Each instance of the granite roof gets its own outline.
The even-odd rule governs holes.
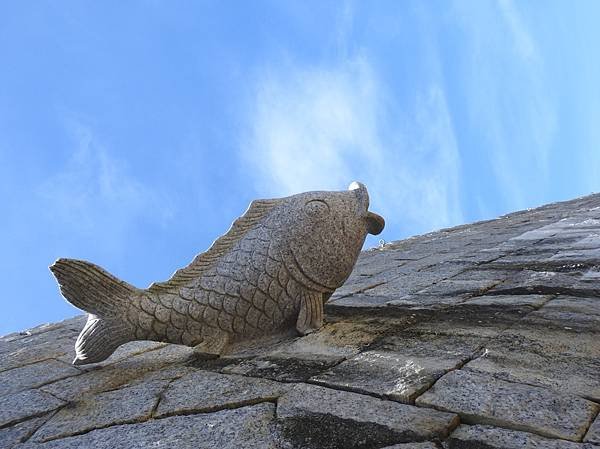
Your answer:
[[[277,342],[213,360],[187,347],[149,342],[136,342],[122,346],[108,361],[92,366],[72,367],[73,344],[85,320],[83,316],[0,337],[0,448],[132,447],[137,448],[387,448],[590,449],[600,447],[600,194],[506,215],[498,219],[470,224],[390,243],[362,253],[351,277],[326,304],[326,326],[315,334]]]

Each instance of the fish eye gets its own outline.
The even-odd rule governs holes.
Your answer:
[[[317,200],[311,200],[306,203],[303,208],[304,212],[310,217],[315,218],[324,218],[329,211],[329,206],[325,201],[316,199]]]

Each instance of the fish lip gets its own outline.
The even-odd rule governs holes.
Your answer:
[[[383,217],[368,210],[369,206],[369,195],[365,185],[357,181],[353,181],[348,188],[349,191],[353,191],[358,200],[358,210],[360,215],[364,216],[367,222],[367,230],[369,234],[376,235],[380,234],[383,230],[385,226],[385,221]]]
[[[367,230],[369,234],[376,235],[380,234],[383,230],[385,226],[385,219],[381,216],[375,213],[368,211],[366,216],[367,224]]]

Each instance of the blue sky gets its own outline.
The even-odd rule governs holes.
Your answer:
[[[0,6],[0,188],[4,210],[0,227],[1,334],[74,315],[77,311],[63,300],[47,267],[58,257],[87,258],[140,288],[163,279],[208,247],[256,197],[276,197],[312,189],[345,189],[355,178],[370,187],[373,209],[386,217],[387,226],[382,236],[386,241],[600,191],[600,2],[379,1],[375,2],[314,1],[138,2],[3,2]]]

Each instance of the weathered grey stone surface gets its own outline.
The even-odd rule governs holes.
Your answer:
[[[492,377],[480,375],[458,370],[444,376],[432,388],[417,399],[416,404],[460,414],[462,422],[474,424],[487,424],[532,432],[551,437],[577,441],[582,439],[590,423],[600,409],[598,404],[576,397],[567,396],[548,389],[498,380]]]
[[[77,436],[60,439],[41,444],[30,443],[18,446],[19,449],[53,449],[84,448],[107,449],[121,448],[142,449],[154,448],[161,449],[186,449],[191,447],[201,449],[217,448],[230,449],[246,448],[251,449],[274,449],[278,447],[276,438],[271,433],[270,425],[273,419],[274,404],[261,404],[253,407],[246,407],[234,410],[227,410],[215,413],[173,417],[136,424],[118,425]]]
[[[326,372],[312,378],[314,382],[322,385],[359,392],[371,393],[383,397],[409,404],[414,402],[415,397],[425,391],[440,377],[449,370],[456,368],[462,363],[459,359],[445,358],[406,356],[400,353],[391,351],[367,351],[345,362]]]
[[[439,449],[439,445],[438,447],[435,443],[429,442],[423,442],[419,443],[405,443],[397,444],[392,446],[388,446],[382,449]]]
[[[461,425],[450,436],[448,440],[445,444],[445,448],[450,449],[471,449],[475,448],[482,449],[595,449],[591,444],[582,444],[563,440],[546,438],[530,433],[495,427],[480,425],[475,425],[471,426]]]
[[[115,389],[138,379],[142,379],[150,372],[173,367],[173,365],[186,363],[194,354],[193,349],[183,346],[169,345],[157,349],[153,349],[118,362],[86,369],[82,374],[64,379],[41,387],[42,390],[66,401],[75,401],[86,395],[95,394],[99,392]]]
[[[585,346],[597,346],[597,336],[575,334],[566,337],[567,330],[561,333],[540,331],[535,333],[511,331],[491,341],[486,345],[482,356],[466,364],[463,369],[478,373],[487,374],[510,381],[549,387],[561,392],[573,394],[596,401],[600,401],[600,358],[595,354],[589,355],[584,353]],[[568,344],[572,344],[576,349],[579,344],[579,353],[565,353]]]
[[[597,259],[600,242],[600,194],[390,243],[361,253],[351,277],[325,304],[325,325],[318,331],[302,336],[287,334],[236,347],[226,357],[214,358],[186,346],[147,342],[126,343],[104,362],[77,368],[70,367],[74,343],[86,317],[79,317],[0,337],[0,447],[105,447],[275,447],[283,449],[352,448],[380,449],[386,446],[416,449],[446,448],[479,449],[600,449],[600,420],[596,414],[600,406],[600,264]],[[437,411],[432,406],[456,411],[457,415]]]
[[[87,397],[72,403],[58,411],[55,415],[32,436],[32,441],[41,442],[84,433],[91,430],[121,424],[142,421],[149,418],[159,401],[159,394],[167,387],[168,381],[152,381],[97,394],[92,397]]]
[[[472,337],[461,337],[411,332],[402,332],[397,335],[386,337],[379,342],[380,349],[366,351],[312,378],[313,382],[327,386],[376,395],[405,403],[413,403],[415,398],[430,387],[437,379],[450,370],[463,365],[483,346],[484,339]]]
[[[277,418],[282,425],[284,435],[301,447],[375,447],[393,443],[419,441],[435,438],[443,438],[459,423],[456,414],[445,413],[382,400],[367,396],[303,384],[298,384],[278,400]]]
[[[80,370],[68,364],[55,360],[51,359],[0,372],[0,383],[3,393],[6,394],[21,391],[26,389],[33,388],[55,381],[80,374]]]
[[[89,262],[71,259],[59,259],[50,268],[58,282],[63,296],[75,306],[89,313],[88,320],[75,345],[76,357],[73,363],[80,365],[103,361],[125,342],[136,340],[160,341],[197,347],[208,353],[221,355],[231,352],[231,346],[293,330],[305,335],[321,328],[323,324],[323,304],[337,288],[342,286],[352,271],[368,233],[379,234],[384,228],[383,217],[368,211],[369,196],[365,185],[355,182],[344,192],[307,192],[284,198],[254,201],[244,215],[236,220],[227,233],[215,241],[207,251],[199,255],[186,267],[179,270],[166,282],[152,284],[148,289],[138,289],[114,277],[101,268]]]
[[[158,417],[178,414],[211,412],[228,408],[232,408],[264,402],[273,402],[288,389],[286,385],[263,379],[255,379],[234,375],[219,374],[203,371],[200,371],[187,375],[172,382],[163,394],[155,414]]]
[[[49,394],[39,390],[26,390],[24,391],[0,396],[0,428],[4,427],[10,424],[15,424],[28,418],[36,417],[46,413],[57,409],[66,403]]]
[[[43,424],[49,419],[53,412],[40,417],[27,420],[6,428],[0,429],[0,448],[9,449],[25,441]]]
[[[592,444],[600,445],[600,416],[599,416],[590,427],[584,439],[585,442],[594,443]]]
[[[6,370],[49,359],[55,359],[70,363],[72,359],[73,343],[81,327],[86,321],[85,317],[80,316],[58,323],[39,326],[8,338],[0,344],[0,371]]]

